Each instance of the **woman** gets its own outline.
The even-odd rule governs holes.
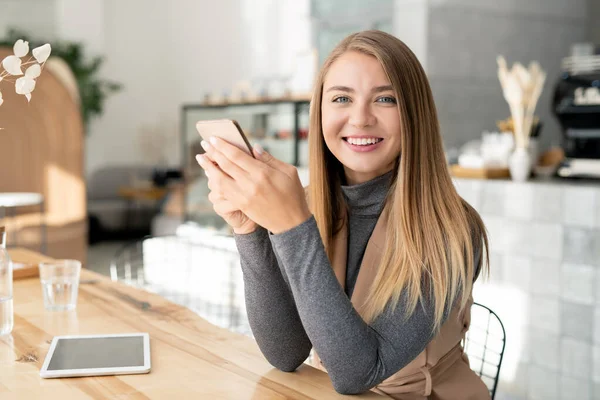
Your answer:
[[[216,212],[232,226],[240,254],[245,284],[248,318],[260,349],[272,365],[284,371],[295,371],[315,349],[314,365],[327,371],[337,392],[349,394],[372,390],[399,399],[489,399],[488,391],[481,380],[470,370],[460,342],[469,325],[472,285],[480,271],[487,242],[484,226],[476,212],[458,196],[448,173],[432,94],[425,74],[414,54],[397,38],[379,31],[367,31],[350,35],[336,47],[325,62],[317,79],[311,104],[309,137],[310,181],[306,199],[295,168],[276,159],[255,146],[255,159],[220,139],[202,144],[207,153],[197,159],[208,175],[211,201]]]

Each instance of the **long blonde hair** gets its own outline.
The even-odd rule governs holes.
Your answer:
[[[425,297],[435,301],[434,331],[438,330],[443,320],[445,311],[456,304],[463,310],[470,296],[476,264],[480,262],[481,270],[488,269],[488,242],[484,224],[475,210],[458,195],[448,171],[433,96],[425,73],[413,52],[399,39],[382,31],[372,30],[353,34],[344,39],[331,53],[324,63],[316,81],[310,111],[309,158],[310,184],[308,190],[309,204],[318,226],[322,240],[331,261],[333,253],[333,239],[345,222],[346,207],[341,190],[343,166],[328,149],[324,140],[321,121],[321,108],[324,79],[333,62],[346,52],[354,51],[374,57],[380,62],[396,93],[401,125],[401,155],[397,161],[386,202],[388,219],[386,241],[382,260],[363,309],[363,317],[368,323],[380,315],[390,300],[395,308],[403,291],[407,294],[406,316],[412,314],[419,300]],[[479,249],[479,259],[475,261],[474,252]]]

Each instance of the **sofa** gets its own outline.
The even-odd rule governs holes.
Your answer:
[[[119,189],[124,186],[130,186],[144,182],[151,182],[155,167],[136,165],[115,165],[100,168],[91,175],[87,183],[87,206],[89,226],[89,242],[93,243],[97,241],[113,238],[120,238],[135,232],[137,234],[150,232],[151,220],[159,211],[157,203],[153,201],[129,203],[129,201],[119,195]],[[126,220],[128,210],[132,212],[130,221]]]

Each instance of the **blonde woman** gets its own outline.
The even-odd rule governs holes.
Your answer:
[[[314,349],[314,365],[327,371],[337,392],[351,394],[372,390],[397,399],[489,399],[489,394],[483,382],[470,369],[460,342],[469,325],[472,286],[487,258],[487,238],[483,223],[475,211],[458,196],[447,170],[432,93],[425,74],[414,54],[399,39],[379,31],[367,31],[350,35],[336,47],[325,62],[318,77],[311,102],[309,139],[310,177],[307,199],[294,166],[283,163],[255,146],[255,159],[222,140],[202,144],[207,153],[197,159],[208,175],[211,201],[215,209],[233,228],[244,274],[248,318],[260,349],[271,364],[284,371],[295,371]]]

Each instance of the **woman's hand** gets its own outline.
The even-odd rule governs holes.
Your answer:
[[[210,191],[208,197],[209,201],[213,204],[213,208],[217,215],[223,218],[228,225],[232,228],[235,234],[249,234],[255,231],[258,226],[255,222],[249,219],[246,215],[220,194],[211,188],[211,182],[208,171],[206,174],[208,179],[208,186]],[[213,161],[206,154],[204,157],[207,162],[213,164]],[[199,155],[196,157],[199,163],[202,156]]]
[[[275,234],[289,230],[299,225],[308,219],[311,215],[306,202],[304,191],[294,166],[281,162],[259,148],[255,149],[256,160],[235,146],[213,136],[211,143],[201,142],[207,154],[198,157],[198,162],[205,170],[209,178],[209,187],[216,198],[222,198],[227,200],[233,209],[239,210],[251,220]]]
[[[251,220],[241,211],[235,207],[232,203],[213,191],[211,191],[208,197],[211,202],[216,213],[223,218],[228,225],[232,228],[235,234],[248,234],[254,232],[258,226],[255,222]]]

